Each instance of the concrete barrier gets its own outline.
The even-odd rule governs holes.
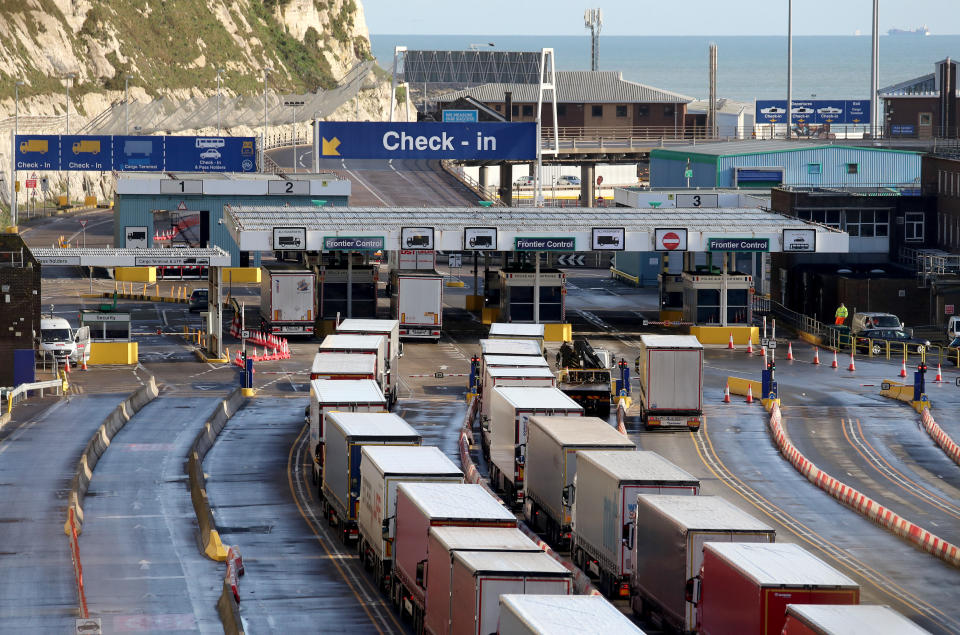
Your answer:
[[[728,375],[727,380],[731,394],[746,396],[748,393],[748,388],[752,389],[752,395],[755,399],[759,399],[763,398],[762,391],[762,382]]]
[[[555,342],[572,342],[572,325],[570,324],[548,323],[550,324],[544,324],[544,341]]]
[[[914,386],[891,380],[883,380],[880,395],[910,404],[919,414],[930,407],[929,399],[926,394],[921,394],[921,399],[917,401],[914,398]]]
[[[952,566],[960,567],[960,548],[942,539],[925,529],[907,520],[868,497],[821,470],[801,453],[788,438],[782,424],[782,418],[778,404],[772,404],[770,411],[769,428],[782,455],[802,474],[811,482],[845,505],[856,511],[878,525],[903,538],[925,552],[935,556]]]
[[[226,561],[228,551],[220,539],[210,506],[205,486],[205,479],[202,466],[203,459],[228,421],[239,408],[245,400],[238,387],[226,398],[219,403],[194,440],[188,452],[185,467],[189,482],[191,497],[199,528],[198,547],[207,557],[220,562]]]
[[[151,283],[156,282],[156,267],[114,267],[114,279],[118,281],[128,282]]]
[[[237,602],[230,585],[226,579],[224,579],[220,596],[217,603],[217,608],[223,627],[225,635],[243,635],[244,631],[239,609],[239,603]]]
[[[925,407],[921,414],[921,419],[924,427],[928,434],[954,462],[960,465],[960,447],[937,423],[932,416],[928,407]]]
[[[261,281],[261,270],[257,267],[226,267],[221,270],[222,282],[226,285],[233,283],[259,284]]]
[[[88,360],[88,365],[133,365],[138,363],[138,354],[139,350],[137,341],[129,342],[125,341],[111,342],[93,341],[90,345],[90,356]]]
[[[734,345],[742,346],[746,346],[751,337],[754,346],[759,345],[759,328],[752,326],[730,326],[726,327],[718,326],[690,326],[690,334],[695,336],[702,345],[728,345],[732,333]]]
[[[64,527],[65,532],[69,537],[74,527],[78,535],[82,532],[83,518],[82,504],[89,487],[93,472],[99,459],[109,446],[113,437],[142,407],[156,398],[159,393],[154,376],[150,376],[148,382],[122,402],[110,413],[89,440],[77,464],[68,494],[68,517]],[[71,512],[73,517],[73,523],[71,523]]]

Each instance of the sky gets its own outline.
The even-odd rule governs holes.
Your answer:
[[[476,3],[457,0],[361,0],[371,34],[457,35],[462,34],[498,35],[584,35],[583,14],[589,0],[482,0]],[[659,0],[595,0],[592,6],[602,8],[604,21],[602,33],[608,35],[781,35],[787,31],[787,0],[684,0],[675,2]],[[799,0],[793,3],[794,35],[852,35],[859,29],[864,36],[871,32],[872,0]],[[960,11],[946,10],[958,0],[880,0],[878,18],[881,35],[891,28],[914,28],[926,24],[934,35],[960,34]]]

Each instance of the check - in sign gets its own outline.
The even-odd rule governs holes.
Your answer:
[[[448,123],[428,122],[409,123],[359,122],[318,122],[316,134],[320,135],[321,157],[335,157],[355,159],[376,159],[535,160],[537,151],[536,124],[531,122],[515,122]]]

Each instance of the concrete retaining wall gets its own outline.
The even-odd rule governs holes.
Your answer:
[[[68,495],[68,508],[73,510],[77,534],[82,533],[83,517],[82,504],[97,463],[110,444],[113,438],[138,411],[157,397],[159,393],[154,376],[150,376],[147,383],[128,397],[107,417],[88,442],[78,462]],[[72,531],[70,526],[69,516],[64,529],[69,537]]]

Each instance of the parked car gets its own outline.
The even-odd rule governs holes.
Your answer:
[[[534,177],[530,176],[522,176],[514,180],[514,186],[521,187],[530,187],[534,185]]]
[[[858,350],[866,351],[871,350],[874,355],[882,354],[886,348],[884,341],[900,343],[906,343],[909,351],[921,354],[930,346],[930,341],[920,338],[913,337],[905,331],[898,329],[865,329],[856,334],[856,345]],[[899,351],[899,345],[893,351]]]
[[[207,310],[208,306],[208,297],[209,289],[194,289],[191,294],[189,304],[189,310],[191,313],[196,312],[201,312]]]
[[[559,185],[581,186],[581,179],[578,177],[570,175],[563,175],[558,178],[557,183]]]
[[[889,313],[875,312],[855,312],[852,317],[850,327],[852,332],[856,334],[866,329],[890,329],[901,330],[905,327],[897,316]]]

